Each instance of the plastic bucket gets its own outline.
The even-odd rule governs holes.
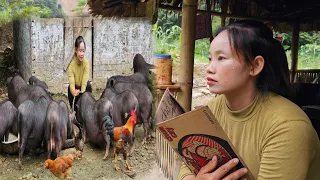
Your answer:
[[[154,54],[154,63],[156,67],[155,74],[155,85],[172,85],[172,62],[171,55],[167,54]]]

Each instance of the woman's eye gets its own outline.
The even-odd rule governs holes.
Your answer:
[[[222,56],[218,56],[218,60],[221,60],[226,59],[226,58]]]
[[[211,62],[211,57],[208,57],[209,62]]]

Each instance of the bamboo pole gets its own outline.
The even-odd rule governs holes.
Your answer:
[[[193,82],[194,59],[195,41],[196,20],[197,4],[197,0],[184,0],[182,6],[182,38],[180,56],[181,57],[180,64],[179,84],[181,87],[181,92],[179,92],[177,98],[186,111],[190,111],[191,109],[192,90]]]
[[[297,69],[298,61],[298,55],[299,39],[300,23],[298,22],[296,23],[294,23],[293,28],[292,36],[291,49],[291,63],[292,61],[291,68],[291,82],[293,83],[295,80],[296,73]]]

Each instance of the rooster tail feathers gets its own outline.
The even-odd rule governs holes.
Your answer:
[[[114,127],[114,124],[110,116],[106,116],[102,119],[106,122],[108,132],[109,132],[113,131]]]

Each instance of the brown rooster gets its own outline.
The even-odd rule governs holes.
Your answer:
[[[119,152],[123,154],[125,164],[124,164],[127,169],[127,170],[131,171],[132,169],[129,165],[127,159],[127,155],[129,151],[133,146],[133,142],[134,138],[133,130],[136,122],[136,114],[134,110],[131,110],[131,115],[127,122],[124,126],[118,127],[114,127],[113,121],[109,117],[106,121],[107,128],[109,132],[110,137],[115,141],[114,160],[114,166],[117,171],[121,170],[118,166],[117,164]]]
[[[43,166],[48,169],[57,177],[61,180],[63,180],[67,178],[70,172],[74,161],[73,161],[76,155],[75,154],[72,154],[68,155],[59,157],[54,160],[48,159],[46,160]]]

